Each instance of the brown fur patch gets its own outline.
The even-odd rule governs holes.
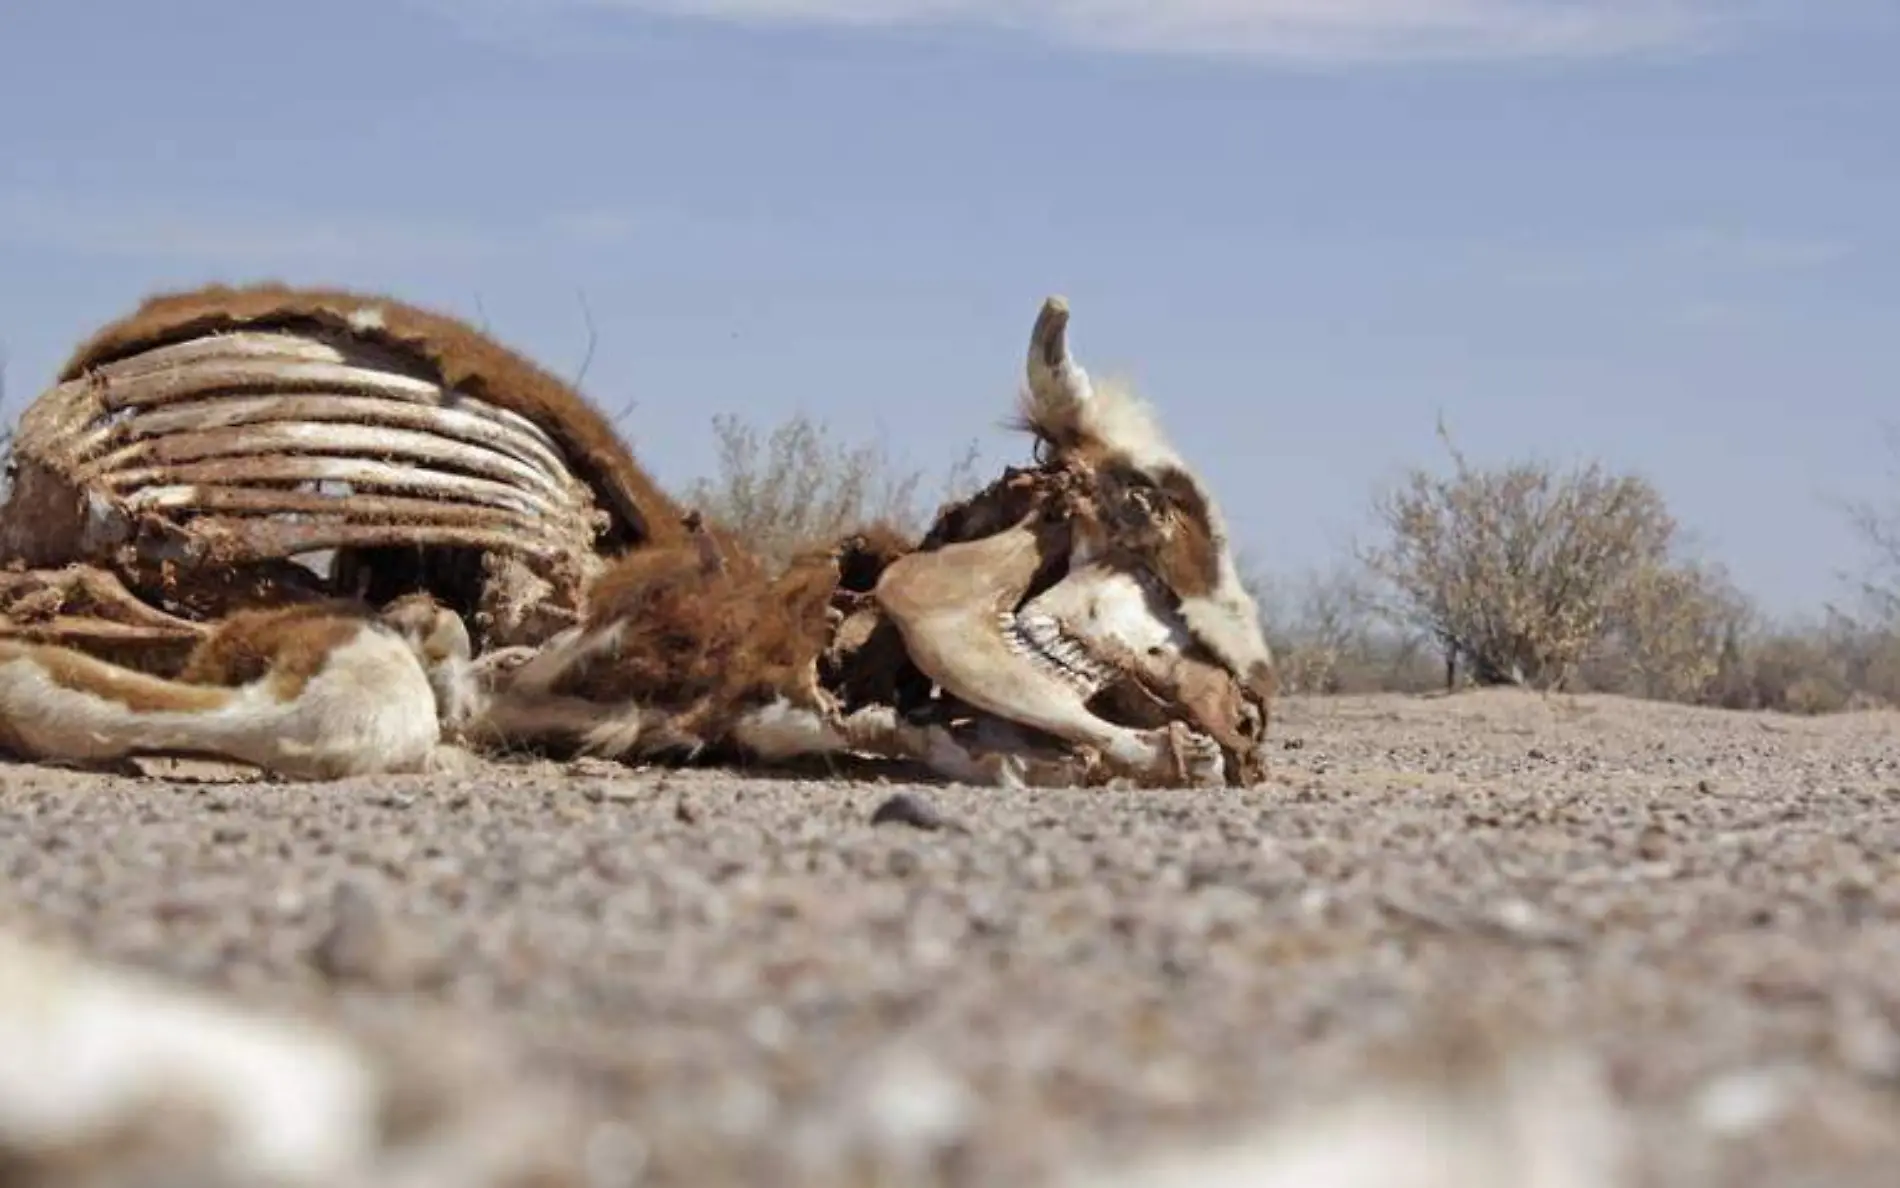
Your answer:
[[[585,397],[545,370],[460,320],[385,297],[340,290],[297,288],[274,282],[238,287],[218,285],[148,297],[133,313],[98,330],[76,350],[59,374],[63,383],[108,362],[160,346],[218,332],[311,324],[361,340],[380,343],[425,361],[436,371],[441,385],[526,416],[538,424],[572,457],[579,473],[617,522],[601,545],[611,549],[681,538],[680,510],[645,473],[608,421]],[[380,325],[353,325],[351,315],[371,310],[380,312]]]
[[[1172,468],[1156,479],[1118,462],[1090,463],[1066,456],[1037,469],[1009,469],[1001,479],[971,497],[943,509],[918,549],[929,551],[952,543],[980,539],[1014,526],[1033,511],[1052,523],[1065,523],[1097,550],[1118,556],[1123,564],[1147,568],[1179,597],[1206,597],[1218,584],[1220,554],[1206,500],[1190,476]]]
[[[800,557],[777,579],[770,578],[754,556],[733,544],[697,534],[694,540],[632,552],[615,561],[590,590],[587,624],[591,631],[617,625],[621,633],[618,649],[575,665],[549,692],[601,702],[633,702],[686,717],[681,726],[709,739],[721,735],[737,713],[781,695],[796,704],[817,707],[816,664],[829,636],[829,606],[838,581],[837,561],[829,550]]]
[[[230,702],[229,692],[170,681],[123,668],[74,650],[55,646],[0,643],[0,664],[23,658],[36,663],[54,684],[73,691],[90,694],[121,705],[135,712],[205,712],[219,709]]]
[[[880,521],[869,524],[845,536],[835,547],[839,579],[831,600],[832,631],[819,662],[819,683],[837,699],[846,714],[870,704],[890,705],[902,712],[928,698],[932,684],[911,662],[900,631],[884,616],[873,594],[885,570],[895,561],[918,550],[916,541],[894,525]]]
[[[181,681],[196,685],[232,688],[270,678],[272,692],[283,701],[294,700],[327,663],[334,650],[371,628],[368,609],[345,600],[275,609],[243,611],[226,617],[193,651],[180,674]]]
[[[1278,694],[1277,674],[1272,664],[1262,661],[1257,661],[1245,676],[1244,682],[1247,689],[1265,709]]]
[[[1173,529],[1165,546],[1158,551],[1154,562],[1156,574],[1180,597],[1205,597],[1219,584],[1221,545],[1216,539],[1208,503],[1198,484],[1182,470],[1171,467],[1162,472],[1158,482]]]
[[[836,697],[847,714],[869,705],[888,705],[906,714],[928,702],[934,683],[912,662],[901,631],[873,605],[854,611],[834,634],[821,663],[821,684]]]
[[[930,551],[950,544],[980,539],[1012,527],[1033,511],[1052,511],[1054,505],[1062,500],[1062,488],[1069,477],[1067,473],[1051,469],[1007,468],[1002,477],[966,499],[943,507],[916,551]]]
[[[845,537],[836,548],[840,576],[839,585],[845,591],[868,594],[874,589],[881,574],[892,562],[916,550],[917,542],[906,533],[890,523],[879,521],[865,526]]]

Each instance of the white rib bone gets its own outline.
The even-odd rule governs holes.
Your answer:
[[[490,480],[363,459],[312,455],[306,456],[224,460],[220,462],[130,469],[101,476],[101,482],[112,491],[137,490],[154,484],[183,485],[256,482],[270,484],[321,482],[347,483],[352,489],[395,491],[451,497],[486,506],[499,507],[556,520],[576,517],[577,510]]]
[[[448,441],[427,433],[367,426],[314,423],[277,423],[223,436],[216,432],[178,435],[164,440],[167,463],[282,452],[313,452],[353,454],[440,464],[494,480],[530,486],[546,496],[557,500],[567,493],[560,484],[532,468],[495,451]],[[145,463],[155,451],[148,442],[120,449],[77,468],[76,477],[83,483],[127,466]]]
[[[445,408],[373,397],[318,393],[296,396],[226,397],[150,410],[101,425],[84,436],[74,450],[76,457],[90,458],[109,445],[126,445],[180,433],[294,421],[341,422],[432,432],[448,438],[497,450],[552,477],[566,473],[557,452],[550,444],[511,425],[459,408]]]
[[[328,516],[342,521],[367,522],[400,518],[404,523],[456,525],[494,530],[545,533],[547,525],[543,518],[499,508],[462,506],[437,500],[356,494],[349,498],[286,490],[181,485],[139,488],[126,497],[125,506],[129,511],[188,510],[262,517],[277,515]]]
[[[453,407],[513,428],[553,451],[559,449],[551,436],[530,418],[457,392],[444,392],[419,362],[392,351],[378,351],[358,343],[347,353],[326,342],[288,333],[247,332],[212,336],[158,348],[96,368],[84,378],[61,385],[48,395],[103,393],[105,407],[114,410],[154,407],[232,393],[348,392],[425,405]]]

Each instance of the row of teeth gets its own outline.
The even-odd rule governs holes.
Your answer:
[[[1011,613],[1005,612],[998,615],[998,627],[1005,641],[1014,653],[1029,660],[1087,696],[1092,696],[1108,684],[1116,674],[1112,668],[1094,657],[1078,642],[1066,634],[1055,619],[1044,616],[1022,619]]]

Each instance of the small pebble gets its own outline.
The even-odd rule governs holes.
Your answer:
[[[926,831],[936,831],[944,828],[951,823],[928,801],[911,793],[897,793],[881,803],[871,816],[871,825],[878,826],[889,824],[902,824]]]

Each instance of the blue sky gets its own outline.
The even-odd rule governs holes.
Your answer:
[[[0,19],[0,338],[8,353],[9,414],[44,383],[77,338],[156,288],[268,277],[379,290],[470,316],[559,371],[577,366],[586,342],[582,294],[600,337],[586,380],[664,482],[683,483],[712,463],[711,414],[736,411],[766,422],[805,411],[927,468],[950,465],[974,439],[992,466],[1022,454],[1004,430],[1030,322],[1044,293],[1068,294],[1085,363],[1135,377],[1222,497],[1248,555],[1280,574],[1329,564],[1364,527],[1370,493],[1412,462],[1438,463],[1437,414],[1479,460],[1600,458],[1653,476],[1699,543],[1774,611],[1814,609],[1858,560],[1855,539],[1829,500],[1883,491],[1892,461],[1880,432],[1900,411],[1900,7],[1887,0],[516,0],[63,0],[9,5]]]

